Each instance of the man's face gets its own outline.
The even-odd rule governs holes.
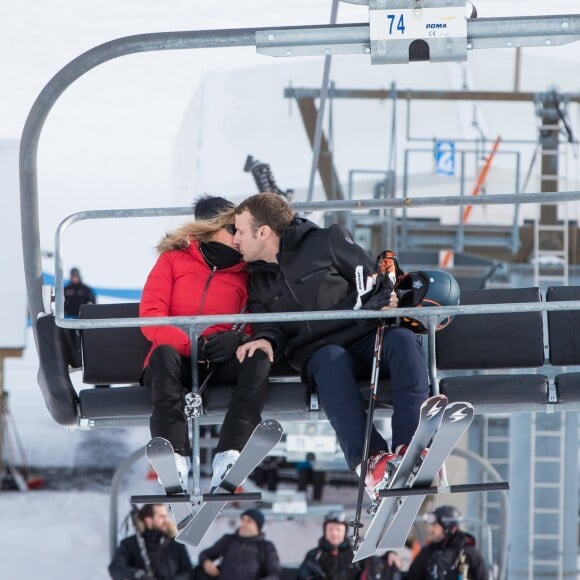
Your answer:
[[[240,520],[240,524],[238,534],[242,537],[254,537],[259,535],[259,529],[257,524],[254,519],[246,515],[243,515]]]
[[[146,528],[165,533],[167,533],[168,529],[169,521],[167,509],[165,506],[161,505],[159,506],[154,506],[153,509],[154,511],[152,519],[148,517],[144,518]]]
[[[80,283],[80,279],[79,275],[75,274],[74,273],[71,277],[71,282],[74,284],[76,284]]]
[[[336,522],[328,522],[325,527],[325,538],[330,544],[334,546],[338,546],[345,540],[346,532],[346,527],[344,524]]]
[[[264,258],[263,254],[265,245],[258,235],[253,222],[252,216],[247,210],[235,216],[235,222],[236,232],[233,239],[234,247],[242,254],[244,261],[251,262],[259,260]]]
[[[441,542],[445,537],[445,532],[443,527],[439,523],[435,522],[429,524],[427,528],[427,538],[430,543],[434,543]]]

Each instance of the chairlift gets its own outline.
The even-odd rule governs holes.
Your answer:
[[[461,11],[460,21],[450,37],[437,37],[429,27],[409,38],[409,28],[403,25],[414,8],[399,9],[393,20],[396,31],[384,26],[385,11],[369,8],[369,23],[250,29],[170,32],[145,34],[116,39],[93,48],[70,62],[49,81],[33,104],[22,133],[20,151],[20,183],[23,254],[29,310],[39,359],[38,381],[47,409],[56,422],[67,427],[87,429],[145,424],[151,412],[150,395],[145,387],[129,386],[107,389],[84,389],[77,393],[71,381],[69,367],[74,362],[65,338],[66,329],[78,329],[82,334],[83,379],[89,383],[137,384],[147,343],[139,330],[141,326],[170,324],[188,326],[193,346],[203,327],[220,322],[220,317],[210,316],[173,317],[149,319],[137,318],[137,304],[84,306],[79,320],[64,319],[62,235],[75,222],[89,219],[189,215],[191,208],[162,208],[143,210],[114,210],[81,212],[68,217],[59,226],[55,256],[55,289],[46,288],[43,282],[38,214],[37,149],[45,120],[58,99],[69,86],[92,68],[118,57],[141,52],[182,49],[255,46],[258,53],[273,56],[324,56],[349,54],[370,55],[371,64],[411,63],[414,59],[435,62],[466,60],[469,51],[482,48],[495,48],[509,46],[559,45],[580,40],[580,15],[520,18],[465,19],[464,2],[444,0],[440,5]],[[316,399],[297,378],[282,371],[273,378],[263,414],[286,421],[324,420]],[[443,196],[423,199],[372,199],[368,200],[294,203],[296,211],[341,211],[447,205],[461,205],[461,199]],[[484,303],[464,306],[426,309],[421,316],[428,328],[429,369],[434,390],[438,391],[436,324],[440,316],[472,314],[474,320],[484,313],[510,313],[505,304]],[[215,386],[208,390],[201,405],[192,415],[193,454],[199,454],[199,425],[221,423],[229,398],[228,386]],[[482,200],[472,200],[473,204],[553,203],[580,200],[580,192],[496,195]],[[524,401],[508,397],[509,411],[523,411],[557,404],[545,382],[528,392]],[[277,314],[277,320],[293,321],[376,318],[384,315],[366,311],[330,312]],[[566,296],[562,302],[542,303],[538,300],[520,304],[511,313],[541,316],[541,310],[575,310],[579,296]],[[269,315],[229,315],[228,322],[265,322]],[[482,400],[478,412],[502,409],[501,404]],[[437,18],[432,1],[420,16],[429,22]],[[388,399],[378,402],[378,413],[388,417],[390,413]],[[407,308],[400,311],[401,316],[417,317],[417,311]],[[199,489],[199,469],[194,469],[194,492]],[[199,381],[194,371],[192,393],[196,397]],[[499,387],[494,393],[501,399],[504,394]],[[577,401],[567,408],[580,407]],[[198,354],[192,351],[192,362]],[[470,378],[485,380],[487,376]]]

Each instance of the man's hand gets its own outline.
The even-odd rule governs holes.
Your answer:
[[[204,570],[206,574],[210,576],[215,577],[219,576],[220,572],[218,567],[211,560],[207,559],[205,559],[202,565]]]
[[[383,307],[382,309],[391,308],[397,308],[399,303],[399,298],[395,291],[393,291],[390,296],[389,299],[389,303],[388,305]]]
[[[390,567],[394,566],[398,569],[400,570],[402,566],[402,564],[401,560],[396,552],[391,551],[387,553],[387,566]]]
[[[246,343],[242,345],[237,349],[236,356],[239,362],[242,363],[247,356],[252,357],[257,350],[261,350],[266,353],[271,364],[273,363],[274,357],[272,346],[268,340],[264,339],[258,339]]]

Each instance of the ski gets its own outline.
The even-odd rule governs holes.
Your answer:
[[[262,422],[255,429],[241,452],[239,457],[228,473],[215,493],[229,492],[231,495],[260,464],[281,439],[283,433],[282,428],[277,421],[270,419]],[[176,539],[180,542],[194,546],[198,546],[210,527],[227,503],[227,501],[213,501],[203,503],[199,510],[179,533]]]
[[[164,488],[167,496],[185,496],[186,492],[183,488],[175,462],[174,455],[174,450],[170,442],[163,438],[159,437],[155,437],[146,445],[146,456],[151,466],[158,475],[159,481]],[[174,516],[178,529],[184,526],[192,516],[192,511],[189,502],[176,502],[170,503],[170,508]]]
[[[445,410],[441,424],[438,430],[426,456],[404,486],[406,487],[426,487],[430,486],[441,468],[473,420],[474,410],[471,404],[464,402],[457,402],[448,405]],[[424,499],[426,495],[414,495],[395,498],[395,510],[387,525],[377,548],[381,550],[402,547],[405,542]]]
[[[447,398],[443,395],[436,395],[424,401],[421,407],[418,426],[403,458],[388,487],[399,487],[404,486],[415,466],[417,456],[418,458],[434,436],[442,420],[443,412],[447,405]],[[354,557],[355,562],[374,555],[384,530],[384,524],[391,512],[394,501],[385,501],[391,498],[383,498],[368,528],[364,538]]]

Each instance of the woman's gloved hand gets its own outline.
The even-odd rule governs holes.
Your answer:
[[[235,332],[219,332],[211,335],[206,338],[204,347],[207,359],[208,360],[213,363],[222,363],[233,357],[243,340],[243,335]]]

